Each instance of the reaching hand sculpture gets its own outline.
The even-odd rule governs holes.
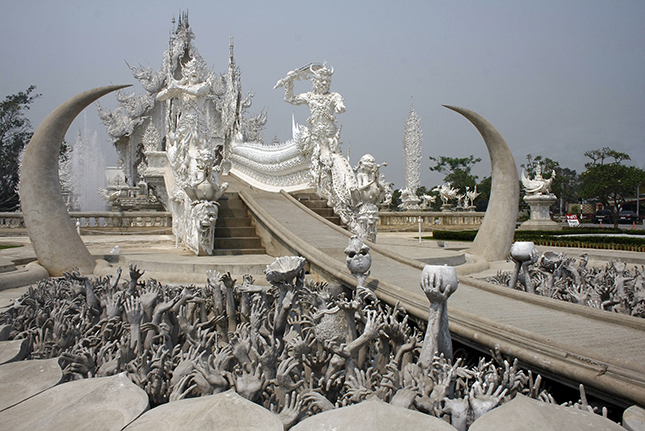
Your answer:
[[[146,392],[152,405],[233,390],[279,414],[286,428],[310,415],[378,396],[382,401],[441,417],[449,414],[453,426],[461,429],[469,421],[520,393],[552,403],[550,395],[540,389],[540,377],[527,376],[514,361],[504,360],[497,351],[494,362],[481,360],[478,365],[467,367],[447,359],[452,355],[447,316],[447,300],[459,284],[451,267],[425,268],[420,284],[431,303],[427,330],[421,346],[421,334],[399,306],[383,305],[364,285],[372,263],[367,246],[358,238],[352,238],[346,250],[348,267],[365,291],[350,291],[337,284],[314,283],[305,279],[305,259],[293,256],[279,258],[267,267],[266,276],[271,286],[257,286],[252,276],[245,275],[241,287],[229,274],[209,273],[207,287],[161,286],[155,282],[135,283],[131,294],[128,283],[117,284],[106,279],[95,280],[75,274],[65,279],[47,280],[32,288],[0,317],[0,322],[13,326],[12,337],[27,338],[31,359],[60,356],[66,380],[125,373]],[[88,287],[100,300],[92,313],[86,294]],[[617,263],[607,270],[628,277],[630,272]],[[242,314],[245,294],[250,302],[247,321]],[[624,288],[629,291],[631,286],[625,279]],[[95,311],[106,318],[96,320]],[[639,270],[637,282],[645,273]]]
[[[515,289],[519,277],[520,269],[523,272],[526,291],[530,293],[536,293],[530,277],[528,267],[538,261],[539,254],[533,242],[520,242],[518,241],[513,244],[511,248],[510,257],[516,264],[509,286]]]
[[[538,257],[537,250],[530,251],[525,245],[518,247],[523,243],[515,243],[512,248],[511,257],[516,263],[516,269],[510,274],[503,271],[487,280],[492,283],[504,285],[517,289],[518,282],[524,285],[526,291],[556,299],[638,317],[645,318],[645,271],[636,267],[629,271],[625,262],[613,261],[604,268],[588,267],[589,256],[585,253],[579,259],[565,258],[563,254],[547,251]]]
[[[345,250],[346,260],[346,264],[351,273],[357,280],[357,295],[363,298],[369,298],[376,301],[376,297],[370,288],[365,285],[366,279],[369,275],[372,262],[371,256],[369,252],[370,248],[357,236],[351,236],[348,246]]]
[[[447,301],[450,296],[457,290],[458,282],[454,267],[426,265],[421,276],[420,285],[426,296],[430,302],[428,325],[422,349],[419,358],[419,363],[425,367],[431,366],[434,355],[443,354],[447,359],[452,360],[452,344],[448,326]]]

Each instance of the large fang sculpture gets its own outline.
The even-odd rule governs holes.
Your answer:
[[[126,84],[96,88],[77,95],[61,105],[48,116],[37,129],[27,147],[22,165],[19,189],[23,214],[28,233],[39,262],[52,276],[60,276],[65,271],[77,266],[83,272],[91,273],[95,265],[94,259],[86,248],[71,221],[61,194],[58,176],[58,163],[61,144],[67,130],[78,114],[91,103],[108,93],[128,86]]]

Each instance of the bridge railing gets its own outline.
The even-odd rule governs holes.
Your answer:
[[[419,218],[421,218],[421,226],[423,231],[459,229],[477,229],[481,224],[486,212],[440,212],[420,211],[390,212],[382,211],[379,215],[380,219],[377,228],[381,231],[404,230],[417,231]],[[74,223],[78,221],[81,227],[172,227],[172,214],[168,212],[146,211],[119,212],[109,211],[69,212],[71,218]],[[0,228],[24,228],[24,220],[21,212],[0,212]]]
[[[78,221],[79,227],[168,227],[172,226],[172,214],[169,212],[145,211],[120,212],[104,211],[90,211],[92,212],[81,211],[68,213],[75,225]],[[0,228],[25,228],[24,220],[21,212],[0,212]]]
[[[379,214],[378,230],[383,232],[388,231],[417,231],[420,217],[421,221],[421,227],[423,231],[461,229],[475,229],[479,228],[486,213],[482,212],[463,211],[447,212],[417,211],[405,211],[397,212],[381,211]]]

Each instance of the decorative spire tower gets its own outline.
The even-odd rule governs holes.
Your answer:
[[[419,204],[420,200],[415,193],[420,188],[420,170],[422,146],[422,131],[420,125],[420,120],[414,109],[413,102],[411,102],[411,107],[410,112],[405,122],[403,138],[403,147],[406,176],[406,186],[401,195],[402,202],[398,207],[404,210],[420,210]]]

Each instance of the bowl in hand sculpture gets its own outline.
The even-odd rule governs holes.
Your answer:
[[[525,241],[516,241],[511,247],[510,254],[513,259],[520,262],[525,262],[531,260],[537,252],[537,248],[533,242]]]
[[[306,262],[305,258],[298,256],[286,256],[278,258],[264,270],[267,281],[273,284],[292,283],[294,278],[303,270]]]
[[[451,266],[443,265],[426,265],[422,272],[421,278],[424,279],[427,274],[435,274],[435,276],[441,276],[441,283],[440,290],[443,292],[448,285],[452,286],[452,291],[456,290],[459,282],[455,268]]]

